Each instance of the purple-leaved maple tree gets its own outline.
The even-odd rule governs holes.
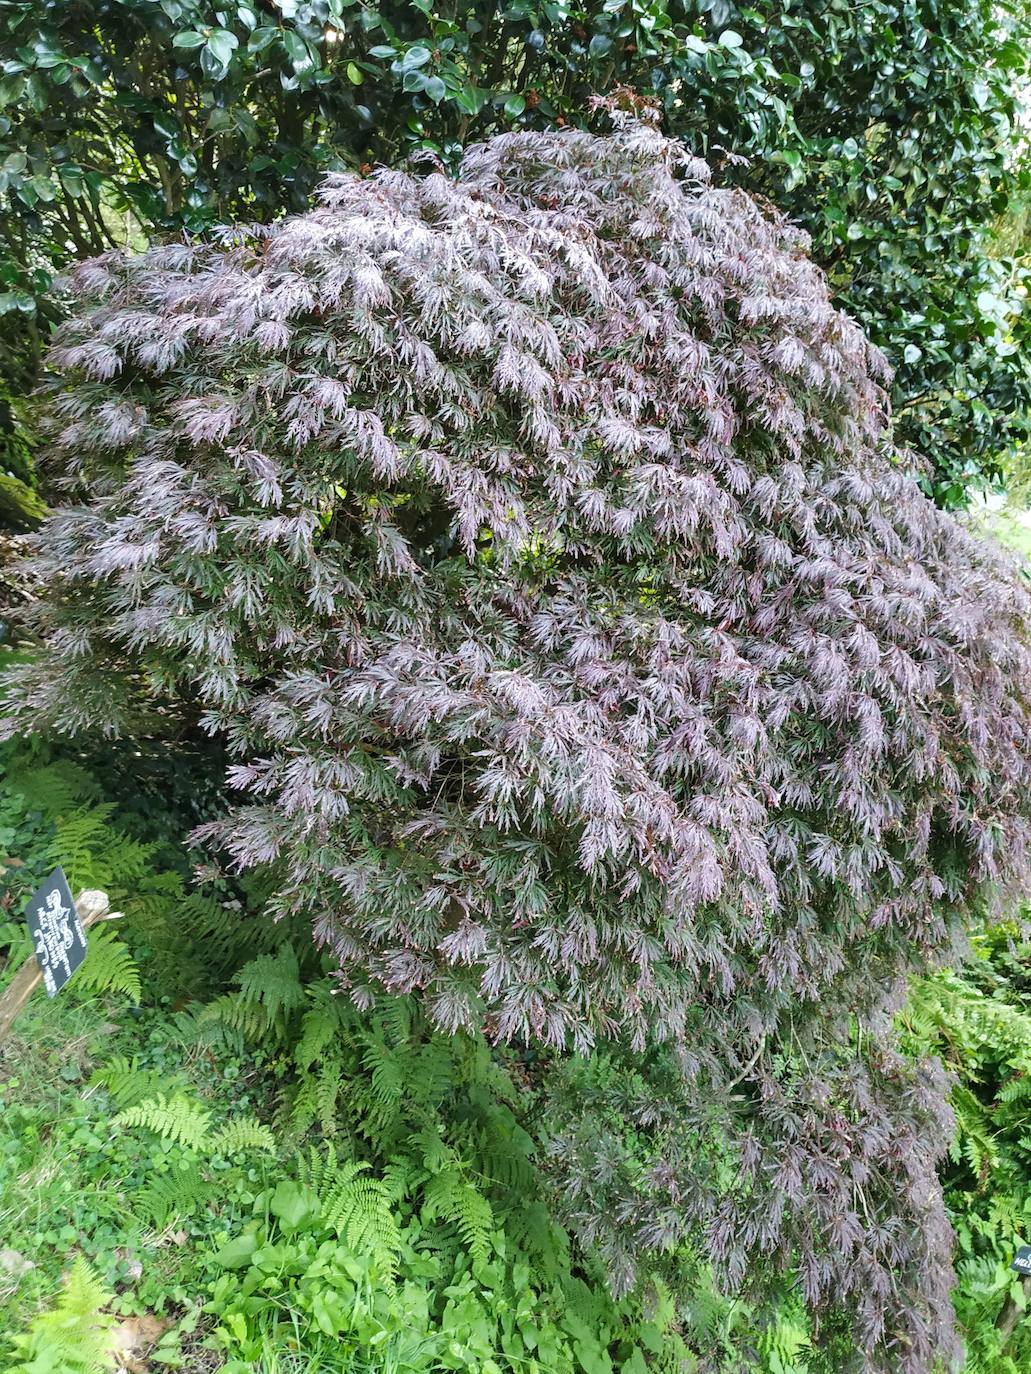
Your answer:
[[[330,176],[316,211],[271,226],[82,264],[70,278],[77,306],[53,348],[46,409],[68,501],[43,527],[34,564],[43,589],[32,618],[47,652],[8,677],[11,727],[77,732],[149,730],[155,711],[192,715],[230,748],[230,785],[250,796],[201,836],[231,864],[278,866],[271,914],[305,911],[359,1005],[381,990],[417,994],[437,1026],[550,1047],[555,1076],[552,1163],[567,1213],[623,1286],[688,1245],[734,1290],[777,1267],[795,1276],[812,1311],[848,1312],[864,1367],[925,1371],[952,1350],[949,1233],[934,1172],[950,1123],[940,1074],[895,1053],[888,1014],[908,975],[951,954],[973,909],[1025,874],[1031,802],[1029,598],[1007,561],[930,504],[892,452],[881,356],[831,303],[801,235],[738,192],[711,189],[705,167],[644,123],[627,122],[605,139],[580,133],[507,135],[468,151],[460,174]],[[617,1054],[627,1081],[594,1120],[562,1053]],[[599,1126],[619,1107],[636,1133],[634,1150]]]

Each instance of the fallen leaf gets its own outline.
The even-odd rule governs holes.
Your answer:
[[[20,1279],[23,1275],[36,1267],[35,1263],[14,1249],[0,1249],[0,1272],[5,1274],[15,1279]]]
[[[113,1332],[112,1352],[115,1356],[117,1369],[124,1374],[145,1374],[147,1366],[143,1357],[172,1324],[171,1320],[156,1317],[149,1313],[142,1316],[126,1318],[119,1322]]]

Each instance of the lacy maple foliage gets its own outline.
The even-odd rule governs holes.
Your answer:
[[[569,1213],[627,1286],[659,1255],[690,1245],[735,1288],[779,1267],[796,1275],[813,1310],[847,1310],[869,1367],[924,1371],[951,1346],[949,1235],[933,1167],[949,1128],[941,1076],[896,1054],[886,1014],[906,975],[950,953],[973,904],[1025,871],[1030,809],[1028,597],[1006,560],[928,502],[891,453],[882,358],[831,302],[802,236],[739,192],[712,189],[705,166],[643,123],[628,122],[611,136],[513,134],[468,150],[460,174],[331,175],[316,210],[273,226],[82,264],[70,279],[78,304],[51,354],[48,414],[69,500],[44,526],[33,571],[45,588],[33,618],[48,650],[8,679],[13,724],[71,732],[145,730],[154,711],[193,712],[236,756],[227,781],[249,797],[201,835],[236,865],[278,865],[272,914],[305,910],[359,1006],[381,989],[418,994],[437,1026],[580,1053],[609,1041],[631,1079],[604,1110],[627,1130],[601,1130],[556,1055],[554,1167]]]

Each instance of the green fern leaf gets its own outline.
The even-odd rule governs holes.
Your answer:
[[[141,983],[139,970],[128,948],[108,926],[99,926],[89,932],[87,955],[76,976],[77,986],[81,989],[89,988],[97,992],[116,992],[124,995],[138,1006],[141,995]]]
[[[169,1094],[177,1092],[178,1084],[156,1070],[139,1068],[138,1058],[134,1056],[131,1061],[125,1056],[116,1056],[105,1065],[94,1072],[90,1080],[91,1086],[102,1086],[107,1090],[117,1105],[124,1110],[162,1092]]]
[[[314,1081],[315,1103],[319,1121],[325,1134],[333,1134],[337,1127],[337,1105],[342,1085],[342,1063],[339,1054],[325,1055]]]
[[[488,1258],[492,1248],[491,1234],[494,1228],[494,1216],[490,1202],[456,1168],[432,1175],[425,1186],[423,1216],[425,1221],[431,1222],[439,1218],[453,1224],[474,1261],[483,1261]]]
[[[364,1177],[370,1166],[365,1162],[341,1164],[328,1191],[321,1200],[323,1213],[327,1223],[356,1253],[371,1254],[385,1276],[393,1277],[401,1248],[400,1230],[391,1210],[390,1192],[382,1181]]]
[[[200,1150],[209,1144],[210,1113],[195,1102],[181,1095],[168,1098],[160,1094],[154,1098],[143,1102],[119,1114],[113,1121],[115,1126],[142,1127],[152,1130],[163,1138]]]
[[[239,971],[234,980],[239,987],[242,997],[247,1001],[262,1008],[267,1024],[271,1025],[281,1014],[301,1008],[306,1000],[296,953],[292,945],[283,943],[274,955],[262,955],[250,961]]]
[[[173,1218],[192,1215],[199,1204],[213,1195],[216,1185],[204,1178],[196,1163],[181,1163],[166,1174],[152,1176],[147,1186],[135,1199],[137,1210],[157,1231],[167,1226]]]
[[[73,1262],[64,1286],[53,1308],[34,1319],[27,1333],[14,1338],[15,1351],[22,1359],[14,1367],[10,1374],[96,1374],[112,1369],[115,1363],[113,1339],[115,1319],[101,1310],[112,1300],[87,1262],[80,1256]]]
[[[320,982],[307,989],[308,998],[315,1004],[304,1014],[301,1024],[301,1036],[293,1051],[294,1062],[301,1073],[306,1072],[342,1032],[341,1003],[327,983]]]
[[[249,1150],[257,1149],[275,1153],[277,1148],[275,1136],[269,1128],[251,1116],[237,1118],[225,1124],[210,1136],[210,1148],[227,1156],[231,1156]]]

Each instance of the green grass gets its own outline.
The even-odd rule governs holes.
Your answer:
[[[228,1233],[249,1216],[256,1192],[266,1184],[273,1162],[263,1150],[243,1151],[237,1158],[199,1160],[197,1151],[148,1131],[118,1127],[119,1104],[95,1074],[120,1054],[135,1056],[140,1074],[153,1074],[168,1090],[185,1089],[211,1110],[214,1121],[229,1121],[251,1107],[263,1081],[247,1060],[226,1056],[218,1062],[182,1039],[167,1008],[153,1007],[138,1015],[128,1006],[100,996],[81,1001],[71,993],[52,1003],[39,992],[16,1023],[16,1033],[0,1053],[0,1231],[4,1248],[32,1266],[23,1268],[10,1258],[0,1277],[0,1333],[21,1333],[53,1303],[72,1261],[81,1255],[111,1295],[110,1312],[123,1319],[156,1314],[173,1322],[162,1352],[166,1365],[179,1365],[184,1340],[188,1349],[210,1324],[200,1311],[209,1277],[204,1253],[214,1237]],[[155,1186],[199,1165],[214,1183],[202,1204],[185,1196],[182,1210],[172,1206],[165,1217],[155,1210]]]

